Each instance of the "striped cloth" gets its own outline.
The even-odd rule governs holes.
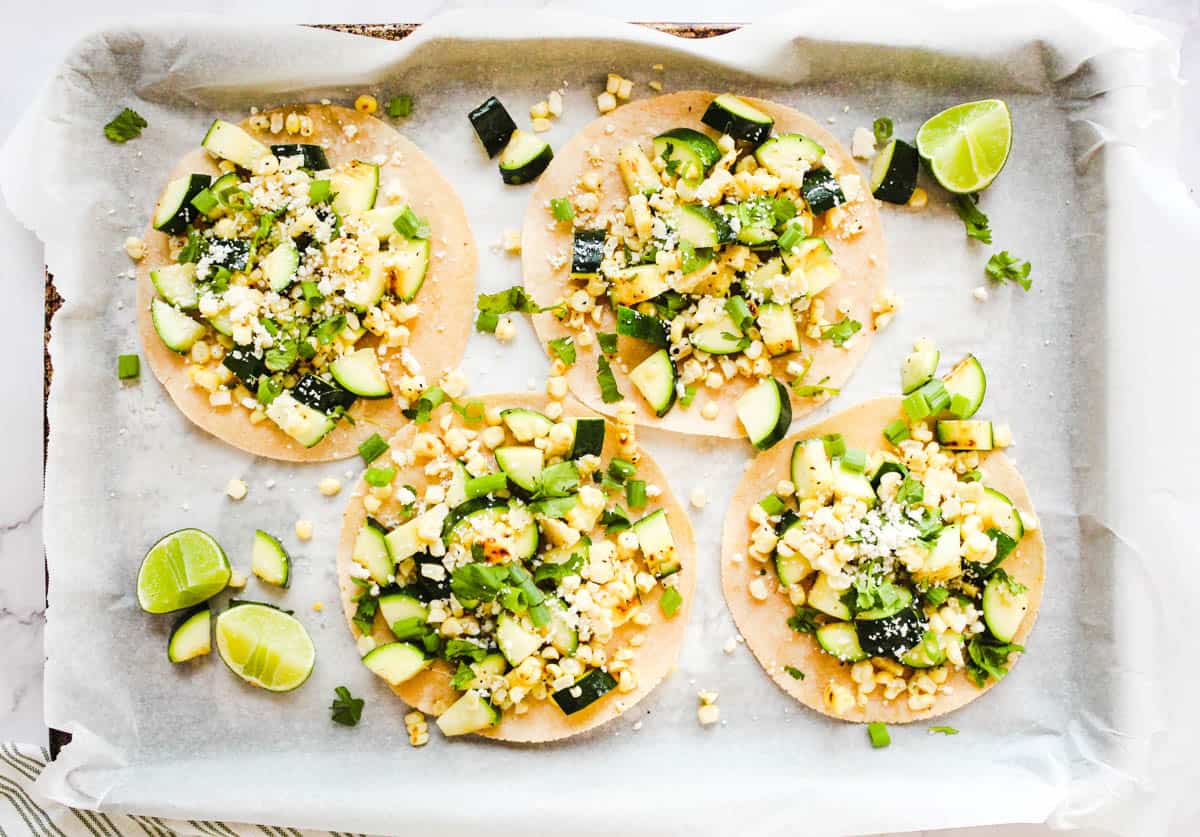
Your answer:
[[[58,803],[40,799],[32,786],[49,759],[49,753],[42,747],[0,742],[0,837],[147,837],[290,837],[365,837],[334,832],[302,830],[290,828],[202,821],[177,821],[148,816],[103,813],[67,807]]]

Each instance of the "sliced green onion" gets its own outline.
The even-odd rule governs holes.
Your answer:
[[[861,473],[865,470],[867,455],[865,451],[858,448],[847,448],[842,455],[841,462],[842,467],[853,472]]]
[[[776,493],[771,493],[759,501],[759,506],[770,516],[775,516],[781,514],[786,509],[786,505],[782,499]]]
[[[530,619],[535,627],[542,627],[550,623],[551,615],[547,606],[543,604],[538,604],[530,607],[529,612]]]
[[[607,471],[609,475],[618,482],[623,484],[626,480],[632,477],[636,474],[636,466],[632,463],[626,460],[619,458],[613,458],[610,462]]]
[[[904,411],[912,422],[920,421],[928,417],[931,413],[930,406],[926,400],[925,396],[918,390],[905,398],[902,403]]]
[[[681,407],[686,408],[690,407],[699,389],[694,384],[689,384],[685,386],[685,390],[683,395],[679,401]]]
[[[123,354],[118,356],[118,379],[125,380],[138,378],[140,373],[140,357],[136,354]]]
[[[902,419],[897,419],[884,429],[883,434],[892,445],[896,445],[910,437],[910,429],[908,424]]]
[[[801,225],[797,223],[791,223],[785,229],[778,238],[778,246],[780,250],[785,252],[791,250],[796,246],[806,237],[803,229]]]
[[[212,211],[219,207],[220,203],[215,194],[210,189],[206,188],[196,194],[192,199],[190,203],[198,211],[206,216],[210,215]]]
[[[886,724],[879,722],[873,722],[868,724],[867,729],[872,747],[877,749],[889,747],[891,740]]]
[[[884,145],[892,138],[894,130],[894,124],[892,119],[885,117],[874,119],[873,126],[873,133],[877,145]]]
[[[957,735],[960,731],[952,726],[937,725],[929,727],[929,731],[932,733],[940,733],[946,735]]]
[[[827,456],[833,458],[842,456],[846,451],[846,444],[843,436],[837,432],[823,437],[824,448]]]
[[[550,200],[550,207],[551,213],[556,220],[561,221],[571,221],[574,217],[574,210],[569,200],[566,198],[559,197]]]
[[[392,118],[397,118],[406,117],[411,114],[413,103],[412,97],[407,94],[402,94],[391,98],[387,103],[386,108],[388,115]]]
[[[465,482],[465,495],[468,500],[478,497],[496,493],[503,490],[507,487],[507,479],[503,473],[494,473],[471,478]]]
[[[647,503],[646,484],[644,480],[630,479],[625,486],[626,497],[629,507],[635,509],[643,508]]]
[[[732,296],[725,303],[725,309],[739,329],[745,330],[753,321],[753,316],[745,299],[739,296]]]
[[[301,289],[302,295],[305,300],[310,306],[314,306],[323,301],[324,297],[319,290],[316,282],[306,280],[301,282]]]
[[[309,195],[310,203],[315,204],[322,204],[328,201],[332,198],[331,180],[312,180],[309,186]]]
[[[936,414],[947,408],[951,402],[951,395],[945,388],[943,382],[934,378],[916,391],[923,395],[928,405],[931,414]]]
[[[374,487],[382,487],[390,484],[395,476],[396,472],[395,468],[391,467],[371,467],[366,472],[364,478],[367,483]]]
[[[404,237],[410,239],[427,239],[431,231],[428,222],[418,217],[410,206],[406,206],[402,213],[397,217],[393,224],[394,228]]]
[[[381,455],[388,450],[388,443],[377,433],[375,433],[359,445],[358,451],[365,464],[369,464]]]
[[[661,609],[665,616],[669,618],[673,617],[678,611],[683,601],[681,594],[672,586],[667,586],[660,599],[659,604]]]

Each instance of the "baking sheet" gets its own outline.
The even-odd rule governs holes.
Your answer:
[[[821,7],[696,43],[613,22],[539,12],[535,28],[506,14],[475,11],[442,16],[398,44],[294,27],[231,28],[219,21],[113,28],[81,43],[4,149],[2,183],[9,205],[46,243],[47,263],[66,302],[54,321],[45,536],[50,569],[46,717],[76,737],[39,783],[48,796],[71,804],[186,818],[214,818],[385,833],[516,833],[567,822],[572,832],[741,833],[750,816],[758,833],[838,834],[1046,820],[1141,835],[1159,834],[1197,773],[1185,758],[1196,736],[1183,725],[1197,678],[1185,645],[1195,584],[1198,446],[1188,440],[1198,397],[1186,380],[1196,296],[1184,250],[1200,237],[1200,219],[1172,168],[1176,43],[1140,22],[1099,6],[1071,3],[859,4],[852,15]],[[1018,139],[1007,169],[982,201],[997,234],[994,249],[972,244],[937,192],[926,213],[885,212],[893,283],[907,303],[830,410],[895,389],[898,359],[917,336],[935,336],[947,358],[974,350],[990,373],[989,416],[1014,425],[1017,459],[1033,495],[1048,541],[1046,598],[1026,656],[998,688],[948,719],[962,734],[932,737],[920,726],[894,730],[891,749],[871,752],[861,728],[832,722],[799,707],[771,684],[742,645],[729,657],[720,648],[735,633],[720,596],[717,551],[724,506],[749,453],[745,444],[640,434],[683,497],[700,482],[711,500],[693,519],[701,549],[698,593],[677,672],[642,704],[602,730],[557,746],[517,747],[436,738],[422,751],[408,747],[399,703],[359,663],[336,606],[333,558],[343,500],[316,493],[321,476],[356,477],[357,462],[310,466],[271,464],[227,448],[189,425],[148,375],[136,386],[117,385],[113,357],[137,349],[124,237],[139,231],[172,160],[193,147],[213,115],[238,116],[250,108],[326,96],[345,103],[364,90],[413,93],[415,112],[400,128],[433,156],[464,197],[481,252],[480,290],[494,291],[520,281],[518,261],[492,248],[504,228],[519,228],[528,190],[502,186],[463,115],[493,92],[517,115],[566,81],[566,111],[549,136],[558,145],[595,115],[593,99],[610,69],[637,80],[640,97],[658,62],[668,91],[708,86],[777,99],[826,120],[841,137],[885,114],[905,137],[929,114],[958,101],[1000,95],[1013,107]],[[317,670],[299,691],[282,697],[244,687],[216,660],[173,671],[162,653],[170,621],[138,610],[133,583],[142,553],[162,533],[187,524],[211,530],[245,571],[254,527],[279,534],[297,557],[294,587],[282,595],[253,582],[245,595],[294,607],[318,645]],[[478,391],[520,390],[544,381],[547,364],[526,323],[512,346],[476,335],[464,362]],[[989,251],[1005,247],[1034,262],[1034,290],[998,289],[986,305],[971,299]],[[133,144],[110,146],[99,129],[123,105],[134,106],[152,126]],[[329,723],[327,705],[341,683],[368,700],[362,724],[351,730]],[[696,689],[718,689],[724,724],[704,730],[695,722]],[[234,505],[221,492],[235,475],[250,482],[250,496]],[[314,540],[298,545],[290,530],[299,516],[316,521]]]

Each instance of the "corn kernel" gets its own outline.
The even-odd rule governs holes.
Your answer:
[[[353,105],[358,112],[370,115],[375,113],[378,107],[378,103],[374,96],[366,94],[358,96]]]

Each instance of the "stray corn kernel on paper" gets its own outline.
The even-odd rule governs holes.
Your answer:
[[[1197,744],[1181,723],[1197,674],[1182,652],[1196,590],[1199,453],[1190,433],[1200,401],[1176,368],[1194,356],[1190,315],[1198,302],[1185,248],[1200,239],[1200,219],[1173,171],[1177,45],[1137,18],[1078,2],[899,4],[868,0],[851,15],[820,5],[710,41],[688,41],[613,21],[543,13],[531,24],[485,10],[444,15],[398,43],[288,26],[233,26],[224,21],[118,28],[83,40],[0,154],[6,202],[41,238],[64,305],[54,321],[45,533],[50,577],[45,711],[49,723],[76,736],[38,783],[48,796],[74,805],[140,813],[379,833],[466,834],[485,817],[492,834],[522,834],[568,816],[577,836],[651,823],[656,833],[741,833],[749,809],[759,834],[888,832],[1048,819],[1061,826],[1101,825],[1120,834],[1157,835],[1194,769],[1181,757]],[[633,100],[652,95],[648,84],[762,96],[809,112],[848,145],[856,129],[886,116],[909,138],[926,117],[958,102],[1001,96],[1012,108],[1017,139],[1006,169],[982,199],[1000,246],[970,241],[944,194],[931,185],[924,210],[885,209],[891,284],[905,302],[843,392],[810,420],[897,389],[899,360],[918,337],[934,337],[948,360],[973,351],[989,370],[988,416],[1014,427],[1016,460],[1032,491],[1048,544],[1045,600],[1025,656],[998,688],[945,719],[960,735],[930,735],[923,725],[891,728],[892,746],[873,751],[863,730],[808,712],[771,683],[743,644],[723,652],[734,629],[720,593],[718,555],[723,511],[752,451],[744,441],[685,438],[643,429],[638,438],[664,467],[678,498],[702,488],[708,504],[690,510],[700,546],[697,595],[677,669],[647,700],[605,727],[560,745],[518,747],[440,737],[412,748],[401,703],[362,665],[336,605],[334,559],[343,501],[318,492],[322,479],[357,480],[362,463],[283,465],[250,458],[191,427],[152,379],[116,387],[110,359],[135,343],[131,265],[120,243],[142,228],[170,163],[197,145],[212,117],[241,118],[253,107],[324,98],[349,106],[359,94],[412,96],[412,114],[394,124],[431,155],[465,201],[482,258],[478,290],[491,293],[520,282],[519,259],[503,249],[504,231],[520,226],[530,187],[505,187],[473,135],[465,114],[493,93],[522,117],[551,90],[564,90],[562,113],[541,136],[558,147],[593,118],[609,71],[631,80]],[[318,648],[314,675],[297,691],[279,696],[246,687],[215,658],[173,670],[164,653],[170,621],[147,619],[133,596],[138,561],[158,535],[192,525],[213,533],[245,575],[256,527],[281,539],[294,561],[289,592],[251,584],[242,595],[294,609]],[[509,344],[475,333],[463,364],[475,392],[520,391],[545,379],[548,363],[523,316]],[[993,285],[986,302],[975,297],[989,253],[1004,247],[1034,263],[1032,291]],[[140,137],[118,147],[103,138],[103,122],[128,105],[149,121]],[[357,728],[332,724],[328,706],[339,684],[367,701]],[[704,727],[697,721],[697,691],[720,692],[720,723]],[[237,503],[224,490],[236,477],[249,488]],[[312,521],[311,540],[297,538],[296,521]]]

